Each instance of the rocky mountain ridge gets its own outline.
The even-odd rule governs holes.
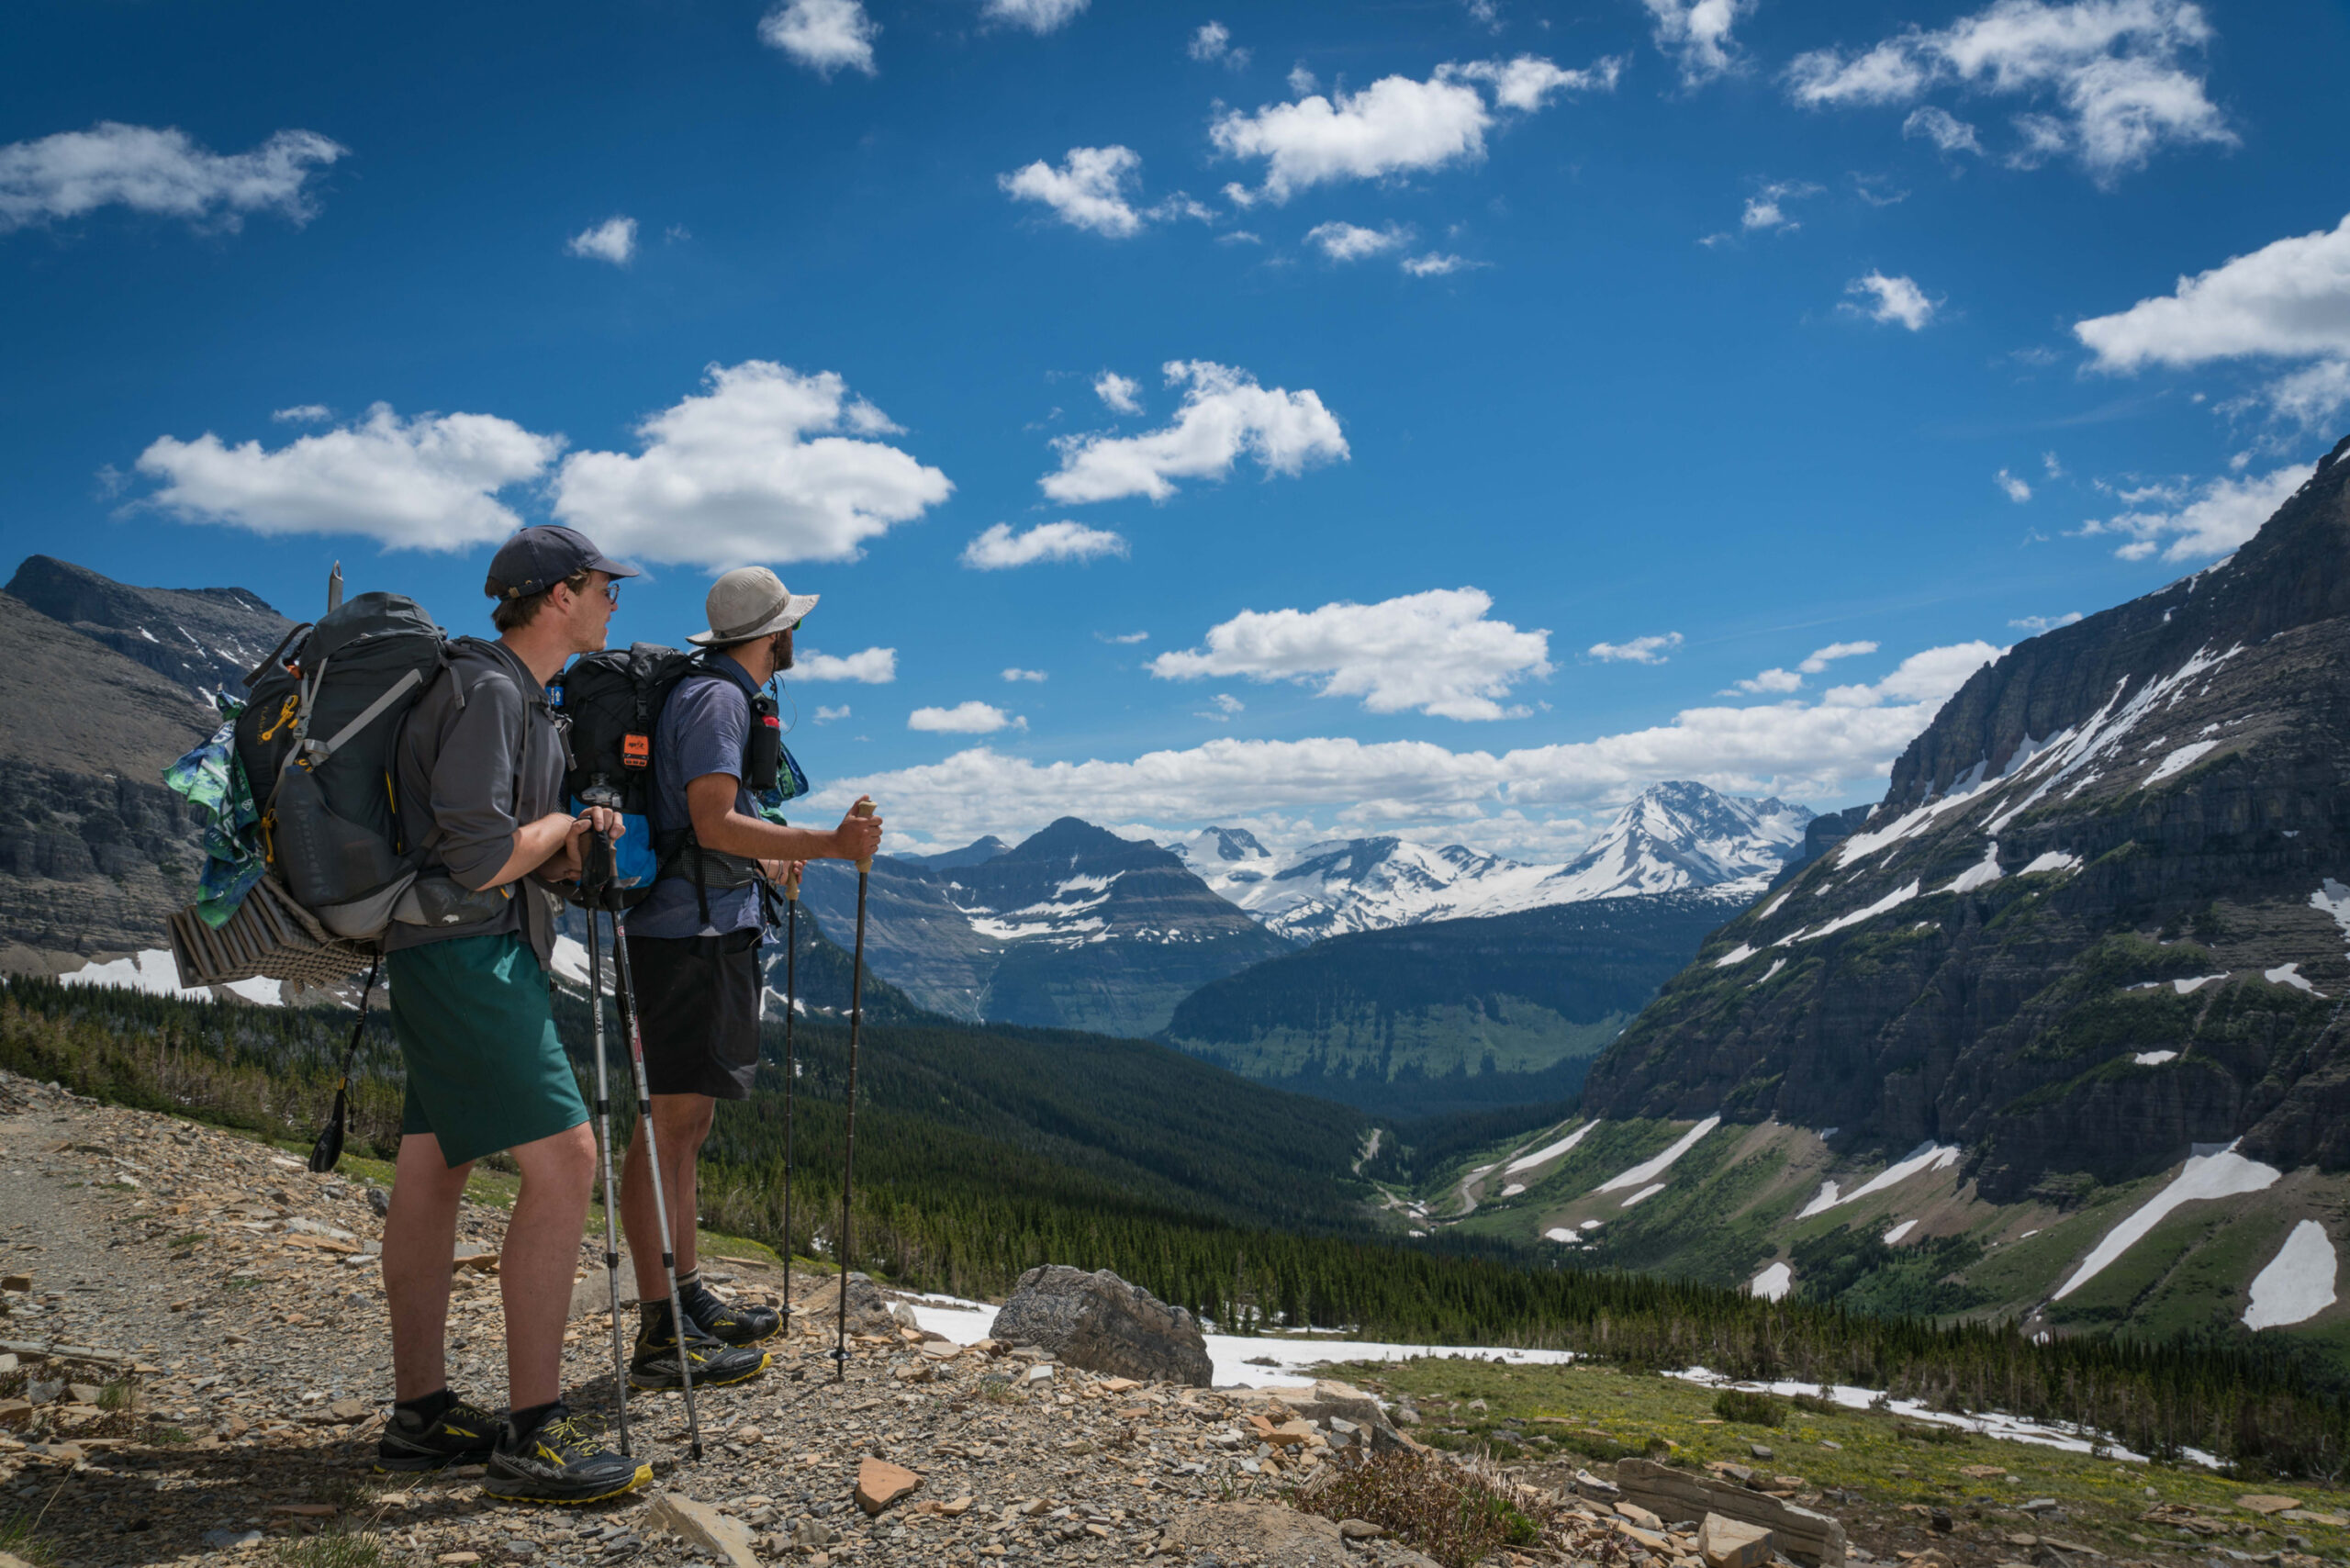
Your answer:
[[[2350,1042],[2334,1027],[2350,980],[2350,441],[2344,442],[2236,555],[2138,599],[2023,643],[1969,679],[1897,764],[1886,797],[1863,825],[1715,936],[1591,1072],[1585,1106],[1606,1117],[1707,1117],[1833,1130],[1832,1149],[1888,1155],[1924,1143],[1963,1149],[1964,1178],[1986,1201],[2012,1204],[2037,1191],[2135,1181],[2217,1146],[2279,1170],[2350,1169]]]

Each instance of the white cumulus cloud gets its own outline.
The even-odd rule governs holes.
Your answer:
[[[1620,644],[1603,642],[1594,644],[1586,651],[1589,656],[1604,661],[1658,665],[1667,662],[1671,654],[1683,644],[1684,637],[1676,631],[1664,633],[1641,636]]]
[[[1932,319],[1942,302],[1929,297],[1912,279],[1906,275],[1889,275],[1874,271],[1848,284],[1845,293],[1861,297],[1862,303],[1844,305],[1841,308],[1881,324],[1897,324],[1912,331],[1921,330]]]
[[[756,29],[763,43],[784,51],[799,63],[828,77],[842,68],[853,69],[869,76],[876,74],[874,42],[880,29],[858,0],[789,0],[763,17]]]
[[[637,243],[638,223],[632,217],[615,216],[570,238],[565,244],[566,252],[575,256],[604,261],[619,266],[626,266],[633,257]]]
[[[1219,21],[1210,20],[1198,28],[1187,44],[1187,52],[1190,58],[1200,62],[1221,63],[1234,70],[1244,69],[1251,57],[1248,49],[1232,46],[1230,29]]]
[[[274,410],[270,418],[280,422],[316,423],[327,422],[332,419],[332,409],[326,405],[314,403],[293,406]]]
[[[1746,202],[1741,217],[1741,227],[1747,230],[1795,230],[1800,225],[1785,212],[1785,206],[1793,201],[1819,194],[1820,187],[1805,182],[1774,182],[1766,185]]]
[[[1066,25],[1087,8],[1090,0],[984,0],[983,17],[1020,27],[1038,35],[1049,33]]]
[[[1984,151],[1975,126],[1960,119],[1940,106],[1923,106],[1912,111],[1903,123],[1902,133],[1905,139],[1923,139],[1930,141],[1945,154],[1965,151],[1982,155]]]
[[[1110,238],[1128,238],[1138,232],[1151,214],[1136,208],[1132,200],[1141,167],[1140,156],[1127,147],[1070,148],[1058,169],[1041,160],[998,178],[999,187],[1014,199],[1040,202],[1069,225]]]
[[[945,500],[953,487],[942,472],[871,436],[895,430],[878,409],[849,394],[841,376],[829,371],[807,375],[773,362],[753,360],[706,371],[706,390],[649,417],[638,426],[642,453],[575,452],[554,478],[553,511],[618,554],[718,568],[744,563],[855,559],[866,541]]]
[[[2232,144],[2237,139],[2206,93],[2199,56],[2214,35],[2200,7],[2189,0],[2000,0],[1939,30],[1913,26],[1860,53],[1824,49],[1798,56],[1786,76],[1795,101],[1813,106],[1908,104],[1942,86],[2047,105],[2013,117],[2019,140],[2008,162],[2029,167],[2054,155],[2073,157],[2100,184],[2109,185],[2168,145]],[[1949,151],[1969,141],[1943,140],[1964,128],[1945,111],[1944,118],[1906,122]]]
[[[1678,59],[1685,84],[1695,85],[1737,68],[1740,57],[1731,33],[1740,17],[1752,10],[1756,0],[1645,0],[1652,19],[1656,47]]]
[[[185,521],[230,524],[266,535],[356,533],[376,539],[388,548],[458,550],[502,540],[523,524],[496,496],[503,488],[538,477],[562,450],[561,437],[536,434],[508,420],[483,414],[424,414],[406,420],[380,403],[352,426],[305,435],[273,451],[252,440],[231,447],[209,431],[188,442],[166,435],[151,443],[136,461],[138,472],[162,484],[148,499]]]
[[[2078,622],[2086,617],[2076,610],[2054,616],[2028,616],[2011,620],[2008,624],[2012,628],[2022,630],[2036,634]]]
[[[2030,484],[2003,467],[1995,474],[1995,482],[2004,494],[2014,503],[2022,504],[2031,500],[2032,493]]]
[[[70,131],[0,146],[0,231],[60,218],[73,218],[111,205],[233,231],[247,214],[273,209],[299,226],[314,213],[308,186],[317,175],[350,150],[314,130],[281,130],[250,151],[233,154],[212,153],[179,129],[103,121],[85,131]]]
[[[1260,200],[1281,204],[1298,192],[1326,183],[1425,172],[1482,158],[1497,107],[1526,113],[1540,108],[1555,92],[1612,89],[1620,71],[1620,61],[1603,61],[1583,71],[1564,70],[1539,57],[1523,56],[1509,62],[1447,62],[1424,82],[1397,74],[1378,79],[1359,92],[1307,93],[1292,102],[1267,106],[1251,112],[1227,110],[1210,126],[1211,142],[1225,156],[1265,162],[1264,183],[1255,191],[1236,184],[1225,192],[1239,206]]]
[[[1797,665],[1798,669],[1806,673],[1816,674],[1822,673],[1830,663],[1845,658],[1872,655],[1879,651],[1879,644],[1874,641],[1852,641],[1834,643],[1816,650]]]
[[[2172,294],[2142,299],[2124,311],[2076,322],[2073,332],[2093,353],[2095,368],[2125,374],[2154,364],[2181,367],[2235,358],[2311,362],[2270,383],[2259,397],[2277,417],[2304,427],[2324,423],[2350,403],[2350,216],[2333,229],[2282,239],[2190,277],[2180,277]]]
[[[1105,369],[1093,381],[1093,389],[1102,402],[1114,412],[1125,414],[1138,414],[1143,410],[1138,396],[1140,388],[1137,381]]]
[[[1071,521],[1062,521],[1037,524],[1017,533],[1007,524],[996,523],[971,540],[959,557],[964,566],[983,570],[1005,569],[1044,562],[1086,561],[1111,556],[1124,556],[1129,552],[1126,539],[1114,532],[1094,529]]]
[[[1774,666],[1761,671],[1754,677],[1735,680],[1732,687],[1724,690],[1720,695],[1747,694],[1779,694],[1791,693],[1800,689],[1804,683],[1801,674],[1780,667]]]
[[[934,706],[917,708],[909,715],[908,728],[923,732],[983,734],[1012,727],[1026,729],[1026,720],[979,700],[966,700],[950,709]]]
[[[1435,252],[1428,252],[1405,258],[1399,263],[1404,274],[1418,277],[1446,275],[1483,263],[1473,263],[1456,254]]]
[[[1729,792],[1825,799],[1886,778],[1894,761],[1955,688],[1998,649],[1973,644],[1915,654],[1877,687],[1841,689],[1818,701],[1691,707],[1660,725],[1580,741],[1505,751],[1456,750],[1420,741],[1370,743],[1339,736],[1271,742],[1222,737],[1195,747],[1155,751],[1133,757],[1035,761],[977,746],[930,765],[842,780],[810,801],[811,812],[844,807],[862,791],[890,801],[891,821],[928,839],[966,842],[985,833],[1021,836],[1066,813],[1098,822],[1201,824],[1270,814],[1342,821],[1350,832],[1438,831],[1468,842],[1550,834],[1550,825],[1664,779],[1693,778]]]
[[[1328,221],[1316,226],[1306,234],[1307,242],[1317,246],[1329,260],[1341,263],[1351,262],[1394,251],[1407,244],[1412,237],[1410,229],[1391,223],[1377,230],[1341,221]]]
[[[1310,610],[1245,611],[1208,631],[1202,647],[1161,654],[1149,665],[1153,676],[1169,680],[1237,676],[1262,681],[1287,680],[1316,686],[1319,696],[1360,698],[1367,711],[1382,713],[1413,711],[1460,720],[1496,720],[1524,713],[1500,705],[1516,682],[1550,674],[1546,631],[1523,632],[1507,622],[1488,619],[1492,598],[1476,588],[1415,593],[1375,604],[1333,603]]]
[[[2187,494],[2159,496],[2172,510],[2137,510],[2087,522],[2080,532],[2087,535],[2125,534],[2130,540],[2113,552],[2124,560],[2142,560],[2159,553],[2165,561],[2179,562],[2230,554],[2246,542],[2311,475],[2308,465],[2289,465],[2258,476],[2214,479]]]
[[[890,684],[896,679],[895,648],[876,646],[845,656],[827,655],[812,648],[796,649],[791,673],[797,678],[816,681],[848,681],[867,684]]]
[[[825,724],[851,717],[851,709],[847,704],[836,706],[819,706],[814,711],[813,722],[819,724]]]
[[[1007,682],[1024,682],[1043,683],[1048,678],[1046,671],[1010,666],[1002,671],[1002,678]]]
[[[1264,389],[1248,372],[1204,361],[1169,361],[1163,368],[1168,385],[1184,388],[1183,403],[1171,426],[1127,438],[1099,433],[1060,439],[1061,468],[1038,481],[1047,497],[1079,505],[1140,494],[1158,501],[1174,494],[1178,478],[1224,478],[1242,455],[1252,456],[1268,473],[1295,476],[1310,465],[1346,459],[1350,454],[1337,420],[1313,390]]]

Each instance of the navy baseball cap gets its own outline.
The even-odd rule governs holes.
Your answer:
[[[517,599],[542,593],[581,570],[593,569],[618,579],[640,575],[637,567],[608,559],[583,533],[561,525],[539,525],[523,528],[499,547],[490,566],[484,593],[494,599]]]

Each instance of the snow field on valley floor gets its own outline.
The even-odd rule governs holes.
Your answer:
[[[2300,1324],[2335,1303],[2338,1263],[2336,1249],[2321,1223],[2304,1219],[2296,1225],[2277,1254],[2250,1284],[2248,1305],[2241,1319],[2254,1330]]]
[[[1418,1357],[1460,1357],[1514,1365],[1562,1364],[1578,1359],[1573,1351],[1296,1338],[1204,1334],[1213,1366],[1214,1386],[1305,1387],[1316,1381],[1308,1369],[1330,1362],[1404,1361]],[[998,1307],[946,1295],[927,1294],[916,1297],[911,1305],[919,1327],[964,1346],[990,1337]],[[1252,1364],[1264,1360],[1278,1363],[1270,1366]]]

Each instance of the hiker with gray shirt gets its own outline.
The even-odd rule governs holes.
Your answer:
[[[573,655],[601,649],[621,577],[637,575],[567,527],[531,527],[498,550],[486,583],[498,640],[458,639],[447,667],[412,709],[396,749],[393,786],[402,840],[423,856],[416,890],[423,924],[393,924],[385,939],[393,1029],[406,1065],[407,1100],[382,1257],[392,1325],[397,1406],[378,1444],[378,1469],[425,1472],[454,1463],[487,1463],[486,1495],[510,1500],[574,1503],[616,1495],[651,1481],[651,1466],[608,1450],[597,1427],[572,1416],[562,1399],[562,1341],[596,1159],[588,1113],[553,1023],[549,980],[559,902],[553,884],[577,879],[586,834],[623,831],[618,814],[594,807],[574,817],[564,801],[565,745],[543,689]],[[505,1150],[522,1175],[499,1260],[510,1411],[501,1417],[455,1396],[448,1386],[444,1348],[456,1215],[474,1160]]]
[[[816,858],[864,859],[877,852],[881,819],[848,814],[834,831],[792,827],[764,814],[754,790],[770,787],[782,753],[773,704],[761,689],[793,661],[793,632],[819,599],[791,594],[771,570],[745,566],[722,575],[706,598],[709,629],[688,639],[708,652],[667,697],[655,735],[652,825],[662,866],[650,894],[627,914],[625,938],[637,993],[637,1010],[674,1253],[695,1386],[744,1380],[765,1369],[767,1355],[752,1347],[779,1331],[780,1316],[770,1307],[724,1301],[700,1280],[695,1249],[698,1153],[711,1126],[717,1099],[747,1099],[759,1058],[764,979],[758,953],[765,924],[760,882],[781,881],[796,863]],[[636,1387],[663,1388],[679,1384],[677,1319],[658,1260],[658,1216],[643,1139],[631,1140],[621,1197],[644,1315],[630,1372]]]

